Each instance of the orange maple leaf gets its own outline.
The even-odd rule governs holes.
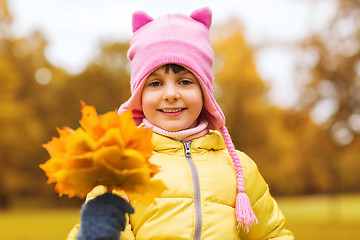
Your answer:
[[[82,117],[80,121],[81,127],[75,130],[66,127],[62,129],[58,129],[59,134],[58,138],[54,137],[51,141],[43,145],[50,155],[50,159],[39,167],[45,171],[48,178],[48,183],[56,183],[55,189],[60,196],[64,194],[70,197],[77,196],[83,199],[96,185],[104,185],[110,190],[122,191],[131,198],[136,200],[148,202],[163,192],[166,188],[162,182],[151,178],[159,171],[159,167],[149,162],[149,159],[152,154],[153,148],[151,141],[152,134],[152,130],[136,126],[132,117],[131,111],[127,111],[121,114],[113,112],[109,112],[102,115],[98,115],[95,108],[82,102]]]

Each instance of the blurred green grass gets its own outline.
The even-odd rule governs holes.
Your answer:
[[[338,196],[320,196],[288,198],[276,198],[287,220],[287,225],[289,229],[293,231],[297,240],[317,240],[321,239],[334,240],[345,239],[349,240],[356,239],[360,239],[360,195],[340,195]],[[20,207],[13,210],[5,212],[0,212],[0,239],[13,240],[64,240],[71,229],[79,221],[79,209],[46,209],[39,208],[29,209],[25,207]]]
[[[18,209],[0,213],[0,239],[13,240],[64,240],[71,229],[79,220],[79,209]]]
[[[334,195],[332,196],[314,196],[290,198],[281,198],[277,199],[279,205],[286,218],[287,226],[294,234],[296,240],[311,240],[320,239],[335,240],[344,239],[351,240],[360,239],[360,195]]]

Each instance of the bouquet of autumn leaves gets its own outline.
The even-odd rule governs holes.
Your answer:
[[[102,115],[98,115],[94,107],[82,102],[82,119],[79,121],[81,126],[75,130],[65,127],[62,129],[58,129],[59,137],[53,137],[51,141],[43,145],[50,155],[50,159],[39,167],[46,172],[48,179],[48,183],[56,183],[55,190],[60,195],[67,195],[71,197],[75,196],[83,198],[96,186],[101,185],[107,187],[108,191],[116,190],[125,194],[131,199],[138,200],[144,202],[152,202],[154,198],[166,189],[165,185],[159,180],[154,180],[152,177],[159,172],[159,167],[149,162],[153,147],[151,142],[152,130],[136,126],[132,117],[131,111],[127,111],[121,114],[114,112],[109,112]]]

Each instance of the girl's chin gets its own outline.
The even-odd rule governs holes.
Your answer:
[[[185,130],[191,128],[191,125],[190,127],[186,126],[162,126],[164,127],[160,127],[167,131],[171,132],[175,132]]]
[[[177,126],[179,125],[175,126],[174,125],[172,126],[167,125],[160,127],[167,131],[171,132],[175,132],[180,131],[188,128],[185,126]]]
[[[180,131],[185,129],[179,128],[170,128],[167,127],[163,128],[163,129],[170,132],[175,132]]]

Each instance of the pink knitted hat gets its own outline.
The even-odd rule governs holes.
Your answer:
[[[213,52],[209,40],[209,30],[212,19],[212,11],[208,8],[202,8],[193,12],[190,17],[182,14],[169,14],[156,19],[152,18],[144,12],[140,11],[134,12],[132,24],[133,32],[128,53],[128,57],[131,62],[131,89],[132,95],[130,99],[119,107],[119,113],[131,109],[136,123],[140,124],[144,116],[141,103],[141,93],[146,79],[149,74],[162,65],[172,63],[183,66],[190,70],[198,78],[204,97],[204,106],[206,119],[209,121],[209,128],[220,131],[233,162],[236,170],[238,193],[236,201],[236,216],[238,221],[246,230],[257,221],[248,198],[244,191],[244,184],[242,166],[239,159],[229,134],[225,126],[225,117],[223,113],[212,94],[213,90],[212,88],[214,77],[212,72],[213,56]]]

